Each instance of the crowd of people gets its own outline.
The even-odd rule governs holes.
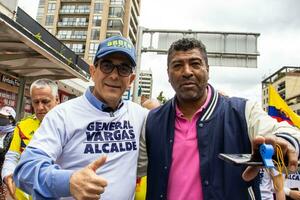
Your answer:
[[[239,97],[229,97],[219,93],[209,82],[209,65],[205,45],[199,40],[192,38],[183,38],[176,41],[169,48],[167,60],[167,72],[169,81],[175,92],[175,96],[163,105],[154,100],[145,101],[142,106],[132,102],[122,100],[122,95],[130,86],[135,78],[136,57],[134,45],[127,39],[120,36],[114,36],[103,40],[99,45],[90,72],[94,85],[87,88],[83,95],[63,103],[59,104],[57,84],[49,79],[39,79],[31,84],[30,93],[34,114],[16,122],[14,109],[5,106],[0,109],[0,126],[2,171],[1,176],[3,181],[1,187],[2,198],[5,199],[5,187],[7,187],[11,197],[15,199],[67,199],[90,200],[97,199],[114,200],[143,199],[154,200],[158,199],[179,200],[217,200],[264,199],[260,188],[261,182],[259,173],[262,167],[254,166],[236,166],[229,164],[218,158],[218,153],[256,153],[261,144],[279,145],[288,161],[287,168],[294,173],[298,167],[300,130],[283,121],[279,123],[264,112],[259,104]],[[268,198],[274,198],[272,193]]]

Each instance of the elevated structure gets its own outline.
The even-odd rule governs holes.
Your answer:
[[[137,47],[137,65],[136,74],[139,75],[140,71],[141,55],[144,52],[154,52],[162,54],[166,54],[169,47],[174,41],[184,37],[193,37],[201,40],[206,46],[208,54],[208,61],[210,66],[246,67],[257,68],[257,58],[259,54],[257,47],[257,40],[260,35],[259,33],[228,32],[204,31],[180,30],[147,29],[143,27],[139,27]],[[138,76],[134,84],[133,99],[137,103],[138,83]]]

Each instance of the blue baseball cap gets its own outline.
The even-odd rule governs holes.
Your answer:
[[[96,61],[110,54],[115,53],[119,53],[123,54],[128,57],[131,62],[133,67],[137,66],[136,65],[136,56],[135,49],[132,43],[127,39],[123,37],[119,36],[112,36],[102,41],[99,45],[97,51],[95,55],[94,62],[93,62],[95,66]]]

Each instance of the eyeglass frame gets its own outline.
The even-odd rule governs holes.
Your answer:
[[[117,69],[118,75],[122,77],[129,77],[133,72],[134,71],[132,66],[128,65],[125,63],[115,64],[113,63],[109,60],[104,60],[106,59],[102,60],[100,59],[95,63],[95,67],[100,69],[102,73],[109,74],[113,72],[116,67]],[[124,75],[123,73],[123,76],[120,72],[120,68],[121,66],[126,67],[130,70],[128,75]],[[110,71],[107,71],[103,70],[103,67],[101,67],[103,63],[108,63],[112,66],[113,66]]]

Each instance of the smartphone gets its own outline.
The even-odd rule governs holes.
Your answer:
[[[231,164],[235,165],[239,165],[256,166],[264,166],[263,162],[260,156],[254,156],[251,154],[228,154],[220,153],[218,157],[223,160]],[[286,167],[288,163],[286,159],[285,162]],[[298,159],[298,166],[300,166],[300,162]]]
[[[262,161],[263,160],[257,160],[252,159],[252,155],[250,154],[228,154],[220,153],[218,157],[223,160],[231,164],[238,165],[256,166],[262,166],[264,165]]]

